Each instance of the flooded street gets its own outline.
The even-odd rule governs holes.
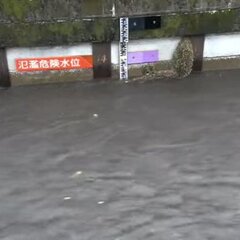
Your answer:
[[[239,240],[240,234],[240,71],[195,74],[187,80],[165,82],[120,84],[116,83],[98,83],[34,86],[13,88],[0,91],[0,239],[5,240]]]

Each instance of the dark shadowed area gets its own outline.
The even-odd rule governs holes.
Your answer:
[[[51,85],[14,88],[0,91],[0,239],[5,240],[182,240],[238,240],[240,235],[240,115],[240,71],[212,72],[192,76],[186,80],[165,82],[120,84],[116,83],[106,83]]]

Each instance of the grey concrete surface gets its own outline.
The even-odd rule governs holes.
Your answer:
[[[229,240],[240,240],[240,86],[239,71],[197,74],[186,80],[165,82],[120,84],[116,83],[51,85],[13,88],[0,93],[0,239],[5,240]]]

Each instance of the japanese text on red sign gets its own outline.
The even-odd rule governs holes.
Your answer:
[[[62,70],[83,69],[93,68],[93,61],[92,56],[74,56],[70,57],[61,57],[41,58],[17,59],[16,60],[16,68],[18,72],[22,72],[41,71]]]

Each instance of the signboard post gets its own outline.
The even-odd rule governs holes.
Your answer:
[[[120,71],[120,80],[128,80],[128,51],[129,33],[129,19],[126,17],[122,18],[120,18],[120,36],[119,53],[120,59],[119,63]]]

